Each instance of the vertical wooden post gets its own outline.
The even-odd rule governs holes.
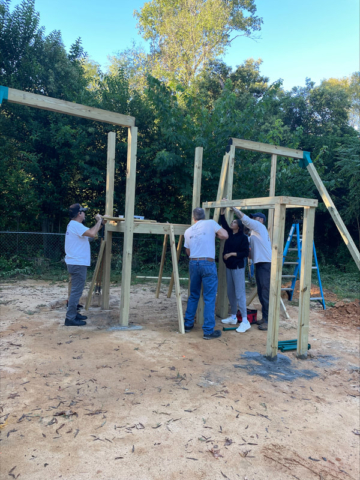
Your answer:
[[[94,288],[99,271],[103,258],[104,246],[105,248],[106,243],[102,238],[101,241],[100,249],[97,261],[92,280],[88,293],[88,295],[85,306],[85,310],[88,310],[91,303],[91,299]]]
[[[275,208],[273,237],[272,248],[272,257],[271,266],[270,285],[268,323],[266,354],[267,358],[274,359],[277,357],[278,343],[279,316],[280,310],[281,287],[282,273],[283,250],[284,244],[284,234],[286,210],[286,205],[282,204],[278,204]]]
[[[226,185],[229,163],[229,154],[226,154],[223,158],[222,168],[221,170],[216,201],[221,201],[224,196],[225,191],[226,193]],[[217,207],[214,211],[213,219],[217,222],[219,221],[220,211],[219,207],[218,209]]]
[[[300,289],[299,302],[298,325],[297,350],[297,356],[300,358],[306,358],[308,350],[309,319],[310,307],[311,283],[312,263],[313,247],[314,227],[315,207],[304,207],[302,243],[301,268],[300,275]]]
[[[126,182],[125,225],[123,252],[122,281],[121,286],[120,321],[121,326],[128,326],[129,318],[130,298],[131,276],[133,245],[134,217],[135,199],[136,177],[137,136],[137,127],[130,127],[128,130],[128,142],[127,163]]]
[[[271,173],[270,180],[269,197],[275,197],[276,177],[277,159],[277,155],[273,154],[271,157]],[[269,209],[268,218],[268,231],[269,233],[270,239],[272,242],[273,235],[274,213],[274,209]]]
[[[114,187],[115,167],[116,132],[109,132],[108,135],[107,162],[106,189],[106,196],[105,215],[113,216]],[[105,246],[103,262],[102,291],[101,308],[107,310],[109,309],[110,288],[111,261],[112,241],[112,232],[108,230],[108,224],[106,224],[104,237],[105,241]]]
[[[163,247],[161,259],[160,268],[159,273],[157,286],[156,293],[156,298],[159,298],[160,289],[161,287],[161,283],[163,272],[165,260],[167,245],[168,235],[166,234],[165,233],[164,238]]]
[[[185,333],[184,324],[184,319],[183,315],[182,302],[180,287],[180,283],[178,269],[176,249],[175,244],[175,240],[174,229],[173,225],[170,225],[170,243],[172,258],[173,269],[174,275],[175,285],[175,289],[177,308],[179,327],[179,332],[183,334]]]
[[[177,264],[179,261],[180,255],[184,237],[185,236],[181,235],[179,237],[177,248]],[[170,298],[174,284],[174,272],[172,272],[172,273],[168,290],[167,298]]]
[[[226,268],[225,264],[223,260],[224,240],[220,240],[218,274],[218,288],[216,306],[216,314],[223,318],[227,317],[229,303],[227,295]],[[228,170],[224,190],[225,195],[228,200],[232,200],[233,182],[235,155],[235,147],[231,145],[228,161]],[[228,209],[227,210],[225,217],[229,224],[233,216],[233,212]],[[221,194],[221,199],[223,195],[218,189],[218,195]]]

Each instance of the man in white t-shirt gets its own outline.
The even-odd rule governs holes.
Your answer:
[[[243,224],[251,230],[250,242],[251,248],[251,259],[255,265],[255,275],[259,300],[262,306],[262,320],[258,321],[258,328],[261,330],[268,330],[268,314],[269,302],[270,280],[272,250],[271,243],[268,231],[265,225],[266,220],[266,216],[259,212],[252,215],[250,217],[233,207],[232,208],[236,216],[241,219]]]
[[[205,340],[221,337],[221,330],[214,330],[215,324],[215,303],[218,283],[216,266],[215,261],[215,238],[228,239],[228,233],[218,223],[213,220],[205,220],[205,211],[201,208],[194,208],[193,214],[194,225],[187,229],[184,234],[185,240],[184,244],[187,254],[190,258],[189,268],[190,276],[190,293],[184,320],[185,320],[185,332],[188,333],[192,330],[201,292],[201,286],[203,286],[204,310],[203,337]]]
[[[84,226],[86,208],[82,208],[80,204],[72,204],[69,209],[70,221],[67,227],[65,238],[65,250],[66,254],[65,259],[68,271],[71,276],[71,288],[65,322],[65,326],[81,326],[86,325],[86,317],[77,313],[77,307],[85,285],[87,271],[87,267],[90,266],[90,250],[89,239],[94,238],[101,228],[103,223],[102,218],[98,213],[95,218],[97,222],[91,229]]]

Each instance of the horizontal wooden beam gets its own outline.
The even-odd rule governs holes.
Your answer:
[[[281,204],[286,205],[287,208],[299,208],[307,206],[317,207],[318,201],[314,199],[310,199],[293,197],[281,196],[276,197],[264,197],[248,199],[236,200],[229,200],[208,202],[204,202],[201,206],[205,209],[212,208],[219,208],[234,207],[244,209],[266,209],[275,208],[276,205]]]
[[[39,95],[10,88],[8,90],[8,102],[19,104],[55,112],[79,117],[125,127],[130,127],[135,125],[135,118],[130,116],[108,111],[79,104],[57,99],[43,95]]]
[[[107,215],[103,215],[102,217],[105,221],[106,220],[114,222],[124,222],[126,218],[122,217],[115,217]],[[145,220],[139,219],[133,219],[138,223],[157,223],[157,221],[155,220],[149,220],[143,219]]]
[[[237,149],[241,149],[259,152],[260,153],[270,154],[274,154],[279,156],[288,157],[299,159],[303,159],[303,153],[301,150],[297,150],[279,146],[246,140],[231,138],[229,142],[237,148]]]
[[[162,235],[170,233],[170,224],[166,223],[156,223],[134,222],[134,234],[149,234]],[[109,224],[108,229],[109,231],[125,233],[125,226],[124,222],[120,222],[116,225]],[[183,235],[186,229],[187,229],[192,225],[172,224],[174,228],[174,235]]]

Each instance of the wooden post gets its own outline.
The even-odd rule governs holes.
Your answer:
[[[223,253],[225,240],[221,240],[220,243],[219,257],[218,274],[218,287],[216,307],[216,314],[221,317],[224,318],[228,316],[228,311],[229,301],[227,295],[226,268],[223,258]],[[225,191],[225,195],[228,200],[232,200],[233,180],[235,156],[235,147],[231,145],[228,161],[228,169],[224,191]],[[230,223],[234,213],[228,208],[225,217],[228,223]],[[220,191],[219,187],[218,192],[221,196],[220,201],[223,195]]]
[[[299,309],[298,318],[297,356],[302,359],[307,358],[308,347],[309,321],[310,305],[311,283],[312,263],[313,247],[314,227],[315,207],[304,207],[302,246],[300,281]]]
[[[201,185],[202,171],[203,147],[197,147],[195,151],[194,174],[193,196],[192,203],[192,211],[196,208],[201,206]],[[201,290],[199,301],[196,315],[195,322],[198,326],[203,324],[203,319],[204,303],[202,289]],[[190,294],[190,273],[189,271],[188,292],[188,297]],[[194,223],[193,217],[191,215],[191,225],[195,224]]]
[[[116,132],[109,132],[108,135],[107,164],[106,187],[106,197],[105,214],[113,217],[114,184],[115,170],[115,159],[116,137]],[[102,292],[101,309],[109,310],[110,288],[111,262],[112,242],[112,231],[108,231],[108,222],[105,226],[105,232],[104,236],[105,242],[105,248],[103,261],[102,288]]]
[[[172,258],[173,269],[175,282],[175,289],[177,308],[179,327],[179,332],[183,334],[185,333],[184,324],[184,319],[183,315],[182,302],[180,287],[180,283],[178,269],[176,249],[175,244],[175,240],[174,229],[173,225],[170,225],[170,243]]]
[[[276,177],[277,157],[274,153],[271,157],[271,175],[270,180],[269,197],[275,197]],[[273,233],[274,213],[274,209],[269,209],[268,214],[268,230],[270,238],[271,242],[272,241]]]
[[[164,238],[163,247],[161,260],[159,273],[157,286],[156,293],[156,298],[159,298],[160,289],[161,287],[161,283],[163,272],[165,260],[167,245],[168,235],[166,234],[165,233]]]
[[[103,256],[104,248],[106,243],[102,238],[101,241],[100,249],[92,280],[88,293],[88,295],[85,306],[85,310],[88,310],[91,302],[91,298],[94,288],[95,284],[99,271]]]
[[[360,255],[359,251],[356,246],[343,221],[334,204],[315,167],[313,163],[307,164],[307,169],[315,184],[321,196],[323,201],[330,213],[340,233],[356,264],[360,271]]]
[[[120,317],[120,324],[123,326],[128,326],[129,318],[130,298],[131,276],[133,245],[134,217],[135,199],[136,177],[137,136],[137,127],[132,127],[128,129],[128,146],[127,161],[126,184],[125,223],[123,254],[122,279],[121,290]]]
[[[221,170],[218,188],[217,196],[216,201],[221,201],[224,196],[224,192],[226,192],[226,185],[229,163],[229,154],[226,154],[223,158],[222,168]],[[220,208],[215,208],[213,219],[217,222],[219,221],[220,212]]]
[[[280,307],[281,289],[284,236],[286,205],[284,204],[278,204],[275,208],[273,237],[272,248],[272,259],[271,264],[270,287],[268,321],[268,327],[266,353],[267,358],[276,360],[278,347],[278,339],[279,319]]]
[[[183,243],[184,236],[180,234],[177,247],[177,263],[179,262],[180,254],[181,254],[181,250]],[[170,298],[174,284],[174,272],[172,272],[172,273],[168,290],[167,298]]]

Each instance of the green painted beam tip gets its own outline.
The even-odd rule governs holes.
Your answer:
[[[8,100],[8,87],[2,86],[0,86],[0,105],[1,105],[3,100]]]
[[[308,165],[312,163],[311,156],[310,158],[310,153],[311,152],[303,151],[303,159],[300,159],[299,162],[299,166],[304,169],[306,169]]]

